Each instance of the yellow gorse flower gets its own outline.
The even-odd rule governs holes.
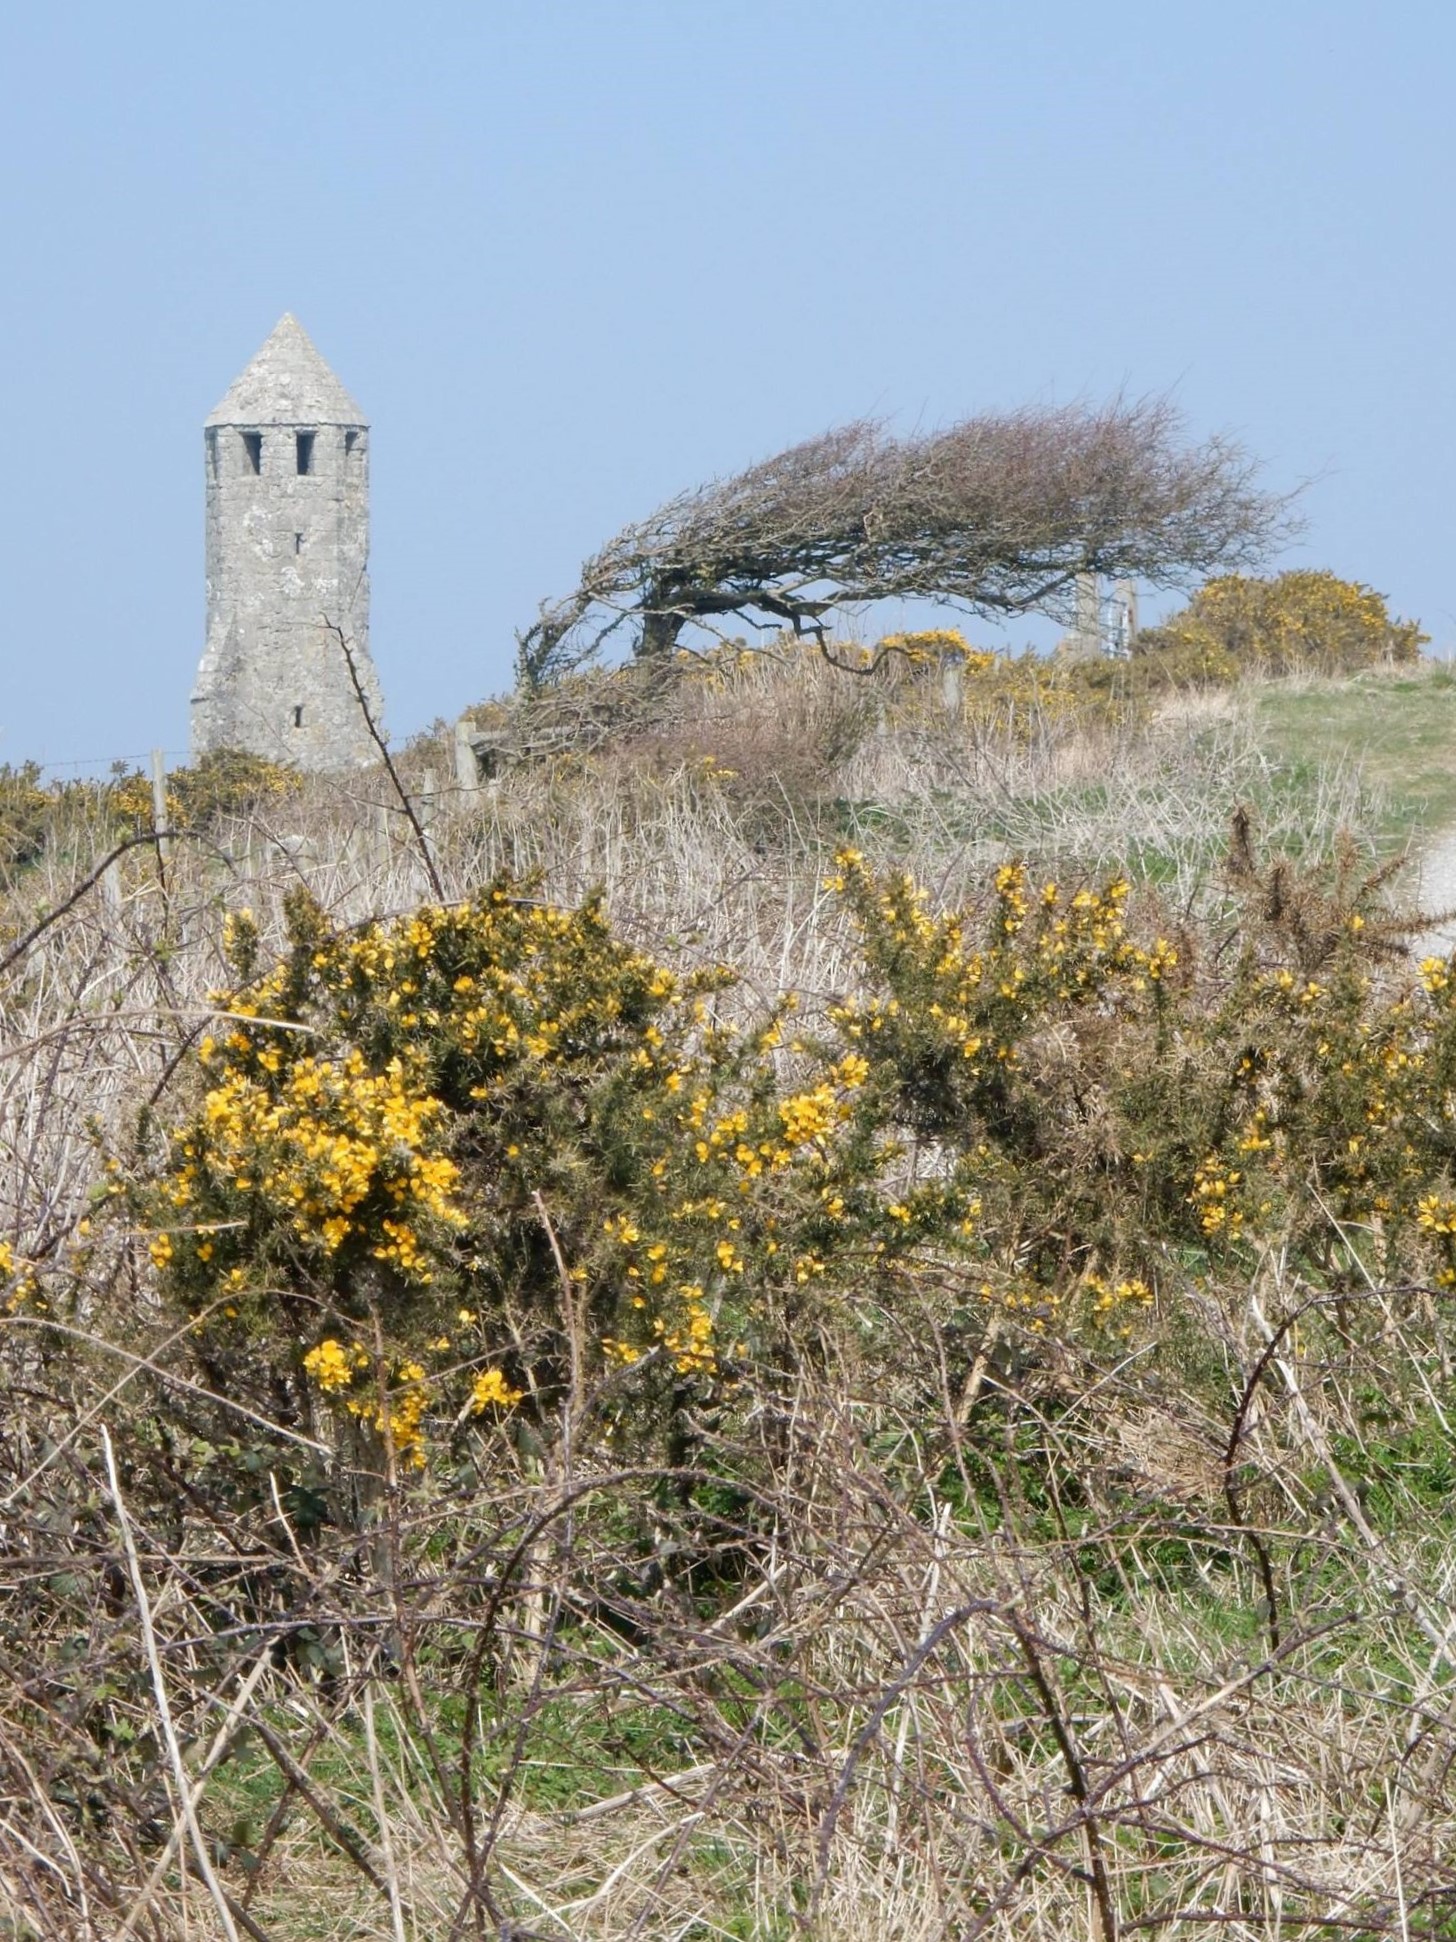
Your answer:
[[[304,1355],[303,1362],[308,1374],[325,1394],[337,1394],[350,1387],[359,1371],[368,1366],[369,1358],[358,1347],[348,1347],[335,1338],[325,1339]]]
[[[471,1393],[471,1408],[477,1415],[494,1406],[510,1408],[522,1399],[524,1391],[510,1386],[499,1369],[491,1368],[476,1376]]]

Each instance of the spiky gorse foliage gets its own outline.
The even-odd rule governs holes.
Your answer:
[[[1143,1067],[1166,1038],[1178,950],[1161,935],[1139,942],[1128,936],[1126,880],[1068,890],[1050,881],[1035,886],[1018,862],[997,870],[990,910],[931,914],[927,893],[906,874],[879,878],[854,850],[841,852],[832,886],[848,898],[859,920],[866,975],[862,991],[833,1010],[834,1024],[851,1040],[872,1049],[878,1086],[924,1169],[953,1162],[973,1186],[980,1211],[977,1234],[956,1275],[960,1297],[1009,1311],[1036,1331],[1082,1324],[1129,1326],[1132,1313],[1151,1304],[1157,1273],[1144,1235],[1106,1178],[1122,1142],[1114,1101],[1124,1057]]]
[[[1377,881],[1347,868],[1332,885],[1240,862],[1242,912],[1232,912],[1218,954],[1130,923],[1126,881],[1067,888],[1005,863],[986,907],[938,913],[909,876],[878,874],[846,848],[828,885],[851,909],[861,950],[854,990],[809,1026],[786,999],[749,1027],[720,1016],[725,972],[682,978],[614,936],[597,901],[570,912],[535,901],[530,887],[502,878],[468,904],[342,932],[302,897],[292,903],[290,956],[259,976],[249,922],[232,927],[240,987],[217,1000],[224,1022],[200,1051],[198,1109],[173,1135],[165,1178],[142,1195],[156,1263],[187,1307],[214,1381],[292,1383],[301,1411],[325,1403],[392,1439],[397,1455],[422,1461],[428,1433],[522,1402],[549,1415],[569,1381],[595,1385],[604,1425],[660,1422],[688,1396],[731,1403],[852,1315],[867,1355],[890,1354],[908,1306],[976,1336],[992,1314],[1035,1334],[1137,1330],[1161,1302],[1170,1267],[1235,1278],[1272,1248],[1319,1276],[1456,1283],[1456,980],[1442,961],[1393,980]]]
[[[1396,952],[1402,927],[1381,912],[1381,875],[1363,875],[1347,848],[1327,878],[1254,865],[1241,825],[1230,864],[1240,902],[1218,942],[1222,963],[1192,936],[1129,938],[1124,883],[1074,892],[1030,884],[1017,864],[1002,867],[990,930],[968,939],[963,913],[932,917],[909,879],[881,885],[853,858],[845,880],[865,923],[867,961],[882,992],[843,1007],[847,1029],[874,1042],[900,1088],[898,1112],[926,1140],[957,1145],[979,1136],[980,1243],[1011,1286],[1014,1265],[1031,1286],[1023,1296],[1050,1316],[1081,1294],[1105,1317],[1109,1285],[1152,1298],[1171,1260],[1235,1282],[1273,1252],[1321,1284],[1456,1282],[1456,980],[1446,959],[1426,958],[1414,978]]]
[[[174,1136],[166,1178],[149,1196],[153,1259],[194,1313],[203,1353],[235,1382],[264,1345],[319,1395],[391,1432],[397,1448],[416,1451],[424,1399],[448,1410],[508,1405],[528,1390],[547,1401],[566,1379],[561,1296],[583,1321],[597,1368],[642,1369],[643,1384],[729,1382],[787,1301],[849,1277],[868,1289],[937,1233],[966,1231],[975,1203],[956,1173],[902,1195],[903,1156],[857,1049],[786,1039],[788,1004],[750,1031],[714,1020],[722,972],[684,979],[613,937],[596,902],[568,912],[533,901],[528,886],[500,881],[469,904],[339,933],[302,897],[290,909],[293,948],[284,963],[255,976],[256,938],[248,919],[234,920],[230,945],[243,985],[217,999],[226,1023],[200,1047],[201,1104]]]
[[[1271,1249],[1318,1275],[1453,1282],[1449,1179],[1456,1154],[1456,1008],[1447,961],[1428,957],[1414,979],[1397,952],[1403,928],[1381,910],[1381,874],[1363,875],[1348,847],[1327,876],[1255,866],[1241,825],[1229,866],[1238,899],[1213,950],[1195,934],[1129,936],[1125,882],[1075,889],[1033,884],[1014,862],[998,870],[991,913],[930,913],[926,894],[907,877],[879,878],[849,851],[834,882],[852,901],[863,929],[864,990],[834,1012],[839,1030],[872,1050],[874,1086],[922,1161],[952,1151],[968,1169],[981,1203],[974,1254],[991,1273],[980,1291],[1051,1318],[1089,1294],[1093,1313],[1106,1315],[1106,1286],[1152,1292],[1170,1258],[1236,1277]]]
[[[0,764],[0,872],[21,872],[49,851],[63,851],[84,831],[90,839],[100,833],[122,838],[153,830],[157,808],[150,776],[120,764],[106,780],[45,780],[38,764],[28,763],[16,767]],[[299,771],[242,751],[223,750],[204,755],[194,766],[169,772],[164,793],[167,828],[172,831],[205,829],[225,817],[294,796],[304,783]]]
[[[168,805],[174,827],[200,828],[227,816],[236,815],[263,805],[276,805],[300,793],[305,779],[297,769],[241,749],[219,749],[206,752],[191,765],[171,772],[168,778]]]
[[[0,1308],[7,1314],[13,1313],[28,1303],[35,1294],[37,1286],[35,1263],[22,1256],[8,1240],[0,1239]],[[37,1305],[42,1311],[46,1305],[43,1298]]]
[[[17,868],[34,859],[44,847],[46,823],[51,804],[51,793],[42,785],[40,767],[32,761],[17,766],[9,764],[0,765],[0,867]]]
[[[1415,664],[1428,637],[1416,623],[1397,619],[1388,610],[1384,596],[1363,584],[1343,579],[1328,570],[1293,570],[1268,578],[1234,574],[1214,578],[1199,589],[1187,606],[1159,627],[1139,635],[1133,658],[1160,661],[1169,673],[1178,668],[1183,679],[1230,682],[1246,674],[1352,673],[1384,663]]]

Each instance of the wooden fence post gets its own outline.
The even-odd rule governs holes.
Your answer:
[[[456,786],[462,795],[474,795],[479,789],[479,766],[470,737],[473,724],[463,715],[454,723],[453,748]]]
[[[166,796],[166,781],[164,751],[155,748],[151,754],[152,805],[154,827],[158,834],[158,854],[162,863],[167,863],[170,853],[170,844],[167,836],[168,822]]]

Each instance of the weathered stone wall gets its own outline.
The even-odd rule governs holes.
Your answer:
[[[377,758],[338,643],[326,622],[344,629],[377,722],[382,704],[369,648],[368,523],[368,428],[361,423],[228,421],[227,399],[205,431],[207,634],[191,705],[194,754],[231,746],[310,769],[344,769]],[[297,384],[290,388],[264,367],[278,402],[306,403]],[[311,438],[303,471],[299,437]],[[318,357],[295,324],[292,329],[314,359]],[[269,410],[269,395],[249,401]],[[246,372],[228,398],[248,384]],[[270,353],[267,345],[249,373]]]

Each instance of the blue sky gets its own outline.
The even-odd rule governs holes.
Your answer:
[[[1307,537],[1290,559],[1372,582],[1448,651],[1456,644],[1453,537],[1456,9],[1446,0],[1179,0],[1179,4],[885,0],[535,0],[529,5],[252,0],[248,6],[77,3],[0,9],[0,759],[87,763],[186,745],[186,702],[203,634],[201,421],[286,308],[294,310],[372,420],[374,644],[396,738],[508,684],[515,631],[605,537],[673,492],[866,412],[922,426],[998,405],[1172,389],[1195,432],[1231,431],[1264,460],[1271,485],[1306,482]]]

